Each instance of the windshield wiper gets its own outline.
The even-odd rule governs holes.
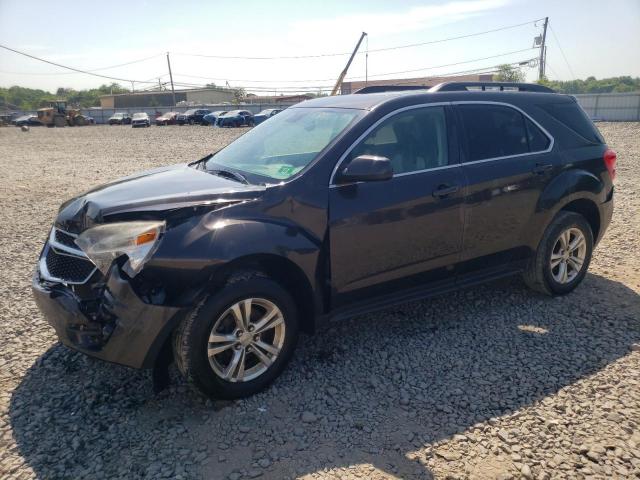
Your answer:
[[[216,175],[237,181],[241,183],[249,185],[250,183],[245,176],[237,172],[232,171],[228,170],[214,169],[216,170],[207,170],[207,172]]]

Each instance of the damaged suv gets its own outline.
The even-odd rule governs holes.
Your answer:
[[[100,186],[63,204],[43,249],[33,281],[34,299],[65,345],[95,357],[133,367],[151,368],[174,358],[181,372],[207,395],[236,399],[262,390],[282,372],[296,347],[299,331],[312,333],[322,321],[347,317],[521,272],[528,286],[554,296],[572,291],[584,279],[595,244],[601,239],[612,217],[616,156],[573,98],[536,85],[447,83],[423,92],[389,92],[337,96],[302,102],[249,131],[223,149],[193,163],[156,169]]]

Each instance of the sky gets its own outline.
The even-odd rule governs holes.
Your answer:
[[[0,44],[50,61],[120,79],[121,85],[138,90],[169,82],[166,52],[170,52],[171,65],[175,83],[198,85],[209,83],[242,87],[254,93],[289,93],[296,89],[331,89],[363,30],[368,33],[347,75],[347,80],[408,78],[456,73],[472,70],[491,70],[498,64],[533,60],[540,54],[533,46],[535,36],[542,32],[542,18],[548,16],[550,28],[547,33],[547,76],[551,79],[566,80],[591,76],[599,78],[624,75],[640,76],[640,0],[455,0],[368,0],[358,1],[330,0],[316,1],[284,0],[227,2],[217,1],[126,1],[94,2],[80,1],[0,0]],[[70,71],[0,49],[0,86],[17,85],[54,91],[59,87],[82,89],[113,81]],[[457,37],[525,23],[513,28],[455,40],[384,51],[374,50]],[[261,59],[215,58],[202,56],[284,57],[328,54],[315,58]],[[528,81],[538,78],[534,61],[524,68]]]

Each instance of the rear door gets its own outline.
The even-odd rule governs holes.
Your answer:
[[[553,139],[546,131],[522,110],[510,104],[494,102],[456,102],[454,106],[462,134],[462,167],[468,182],[465,213],[465,228],[462,257],[465,264],[461,266],[461,271],[471,271],[496,266],[525,257],[528,253],[525,236],[527,224],[533,216],[540,195],[559,167],[559,160],[552,151]]]
[[[458,261],[462,243],[464,175],[458,163],[457,142],[452,141],[448,125],[453,119],[448,106],[436,105],[407,109],[391,115],[365,134],[347,154],[340,168],[345,167],[352,158],[366,154],[385,156],[391,160],[395,175],[391,180],[331,186],[329,199],[330,265],[334,307],[380,294],[390,294],[397,290],[431,281],[453,281],[454,271],[453,266]]]

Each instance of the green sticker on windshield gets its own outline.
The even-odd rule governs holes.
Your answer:
[[[283,165],[279,168],[278,172],[279,174],[283,175],[292,176],[295,170],[295,167],[290,165]]]

